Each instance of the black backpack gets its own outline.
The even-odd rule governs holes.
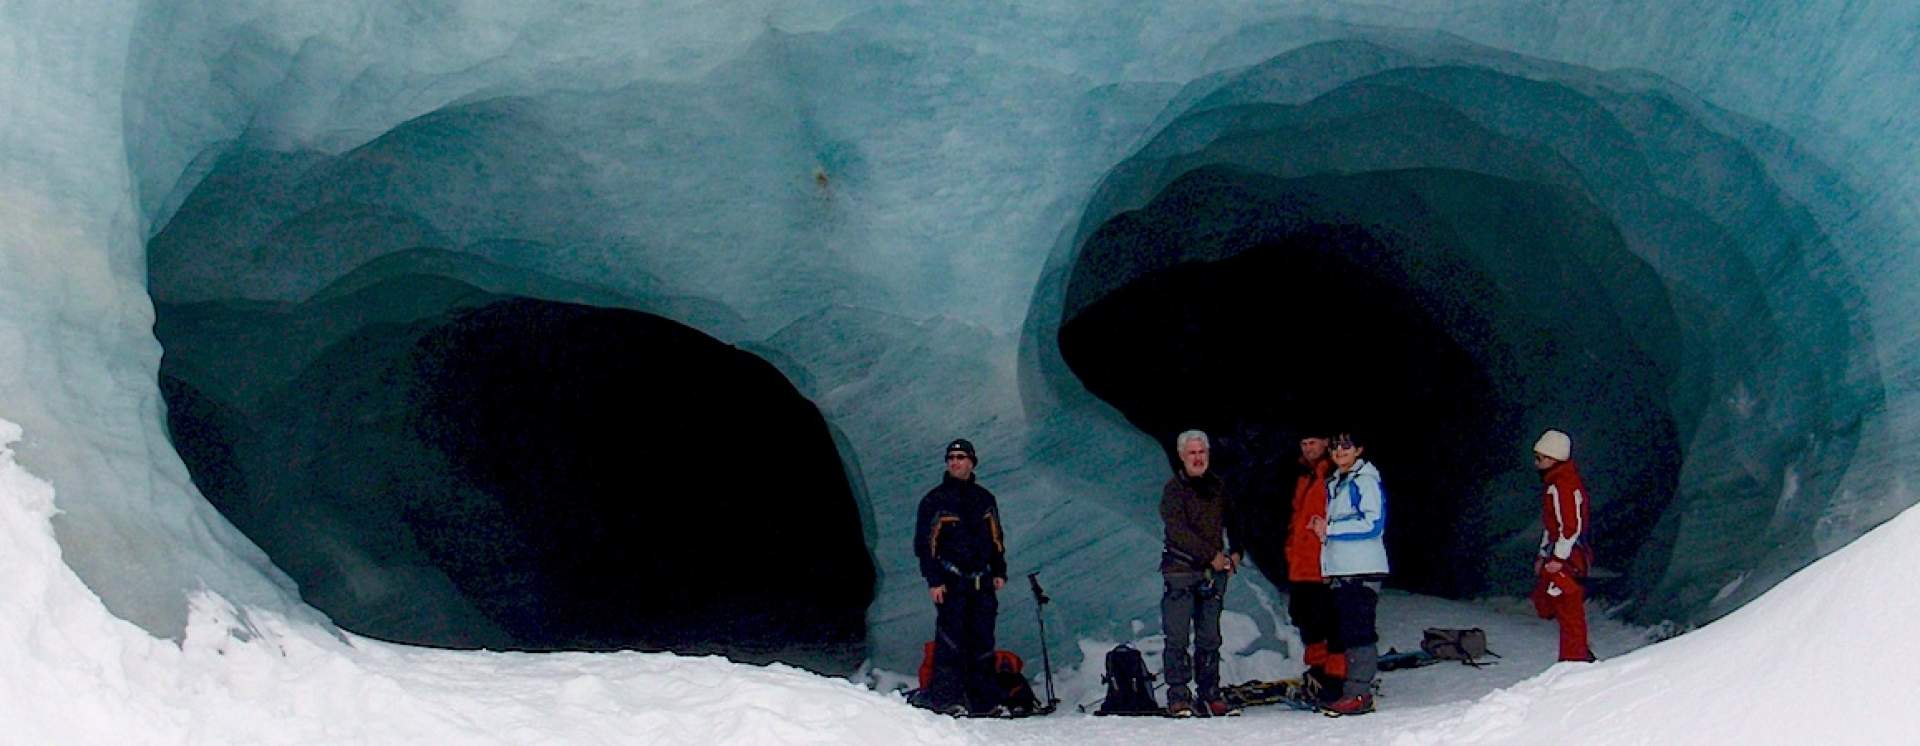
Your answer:
[[[1022,672],[1023,662],[1019,656],[1009,651],[999,650],[994,653],[994,681],[997,688],[1006,694],[1002,703],[1013,715],[1020,716],[1035,714],[1040,711],[1040,703],[1029,682]]]
[[[1095,711],[1095,715],[1121,715],[1160,714],[1160,707],[1152,692],[1152,683],[1156,677],[1148,671],[1144,658],[1139,651],[1124,643],[1117,646],[1105,656],[1106,674],[1101,678],[1107,687],[1106,697],[1099,709]]]
[[[996,687],[1005,693],[1004,704],[1012,714],[1017,716],[1036,714],[1040,709],[1039,700],[1030,683],[1021,672],[1006,670],[1000,670],[995,672],[994,676]]]

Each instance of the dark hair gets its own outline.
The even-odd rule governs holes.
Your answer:
[[[1348,430],[1336,430],[1333,435],[1329,437],[1330,445],[1345,442],[1351,442],[1356,448],[1364,448],[1367,444],[1365,439],[1358,434]]]

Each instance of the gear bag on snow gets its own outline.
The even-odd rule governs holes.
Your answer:
[[[1423,631],[1422,650],[1438,660],[1458,660],[1467,665],[1476,667],[1489,664],[1482,657],[1490,656],[1495,658],[1502,657],[1488,649],[1486,632],[1480,628],[1460,629],[1438,628],[1428,628]]]
[[[1040,702],[1030,683],[1022,673],[1004,670],[995,671],[994,678],[996,687],[1005,693],[1003,704],[1013,716],[1020,716],[1035,714],[1041,711]]]
[[[1017,654],[1004,650],[997,650],[994,655],[994,683],[1005,695],[1003,703],[1015,716],[1034,714],[1040,710],[1040,702],[1030,683],[1023,673],[1024,662]]]
[[[995,686],[1006,695],[1002,703],[1015,715],[1035,714],[1041,710],[1037,695],[1023,673],[1024,661],[1017,654],[1007,650],[997,650],[993,653]],[[913,690],[912,695],[925,691],[931,684],[934,666],[935,642],[929,641],[923,647],[923,659],[918,672],[919,688]]]
[[[1117,646],[1107,654],[1105,660],[1106,672],[1102,679],[1107,687],[1106,697],[1094,715],[1160,715],[1160,707],[1152,692],[1152,683],[1156,677],[1148,671],[1143,657],[1139,651],[1124,643]]]
[[[931,685],[934,669],[935,641],[927,641],[923,647],[923,658],[917,672],[919,687],[925,688]],[[995,672],[1009,671],[1020,674],[1024,668],[1024,661],[1017,654],[1007,650],[997,650],[993,652]]]

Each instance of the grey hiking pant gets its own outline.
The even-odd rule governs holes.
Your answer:
[[[1368,576],[1331,578],[1331,586],[1335,609],[1337,642],[1344,648],[1347,665],[1347,674],[1343,687],[1343,695],[1349,697],[1370,693],[1372,682],[1377,673],[1377,649],[1376,612],[1381,582]]]
[[[1164,575],[1165,585],[1161,602],[1163,629],[1166,636],[1166,647],[1163,655],[1165,680],[1168,686],[1168,705],[1192,694],[1187,687],[1190,682],[1197,684],[1200,701],[1208,701],[1218,697],[1220,650],[1222,643],[1220,620],[1227,577],[1212,580],[1206,574],[1171,573]],[[1188,646],[1191,637],[1193,652],[1189,655]]]

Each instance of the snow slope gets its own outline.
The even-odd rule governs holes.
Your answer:
[[[1564,663],[1463,706],[1458,697],[1538,668],[1552,628],[1540,622],[1524,628],[1493,607],[1390,596],[1382,631],[1390,644],[1413,635],[1409,618],[1440,625],[1492,621],[1508,668],[1478,672],[1449,665],[1388,674],[1380,714],[1338,720],[1272,707],[1217,721],[1097,718],[1071,713],[1019,721],[952,721],[907,707],[898,697],[779,665],[759,667],[665,654],[507,654],[434,651],[326,633],[267,612],[240,612],[212,593],[195,596],[186,641],[177,647],[111,615],[62,560],[48,519],[55,513],[53,488],[16,464],[11,446],[22,437],[17,424],[0,422],[0,594],[0,744],[536,744],[1269,743],[1276,742],[1448,744],[1489,743],[1904,743],[1920,726],[1920,715],[1901,700],[1920,689],[1920,674],[1909,663],[1920,650],[1905,628],[1920,608],[1920,588],[1904,581],[1920,540],[1920,515],[1911,510],[1812,566],[1736,613],[1697,631],[1591,666]],[[1602,623],[1601,645],[1632,645],[1629,630]],[[1083,693],[1091,676],[1063,671],[1064,689]]]
[[[1513,688],[1486,696],[1465,712],[1404,735],[1395,742],[1429,744],[1535,742],[1549,734],[1564,733],[1581,743],[1913,743],[1920,739],[1920,716],[1908,701],[1920,690],[1919,646],[1910,629],[1920,614],[1920,588],[1911,582],[1911,568],[1920,549],[1920,512],[1911,509],[1792,577],[1741,609],[1703,628],[1595,667],[1561,666]]]
[[[241,613],[211,593],[195,596],[185,643],[176,646],[111,615],[62,560],[48,520],[55,510],[53,488],[16,465],[11,445],[22,435],[17,425],[0,419],[0,566],[6,567],[0,590],[0,744],[616,744],[932,744],[972,742],[960,725],[842,680],[819,677],[785,666],[752,667],[716,658],[688,658],[665,654],[504,654],[443,651],[394,645],[347,635],[335,639],[311,624],[292,624],[274,613]]]

